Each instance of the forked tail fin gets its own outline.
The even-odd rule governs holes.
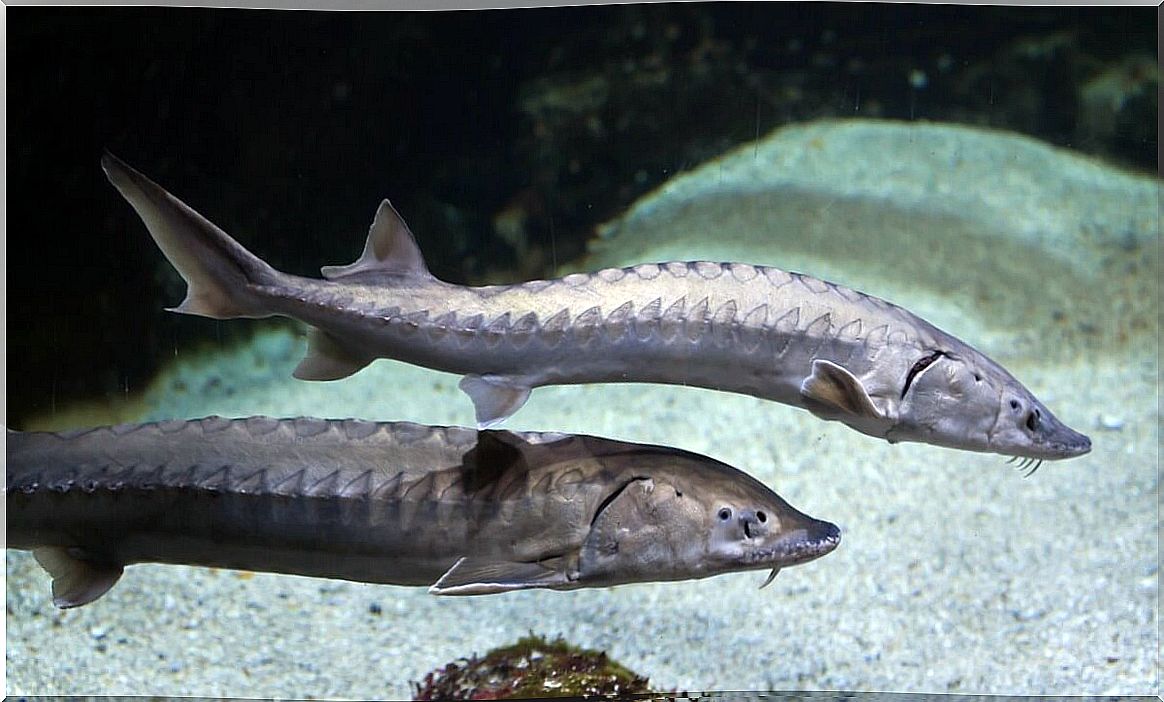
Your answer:
[[[256,318],[271,316],[260,296],[253,292],[253,286],[276,283],[281,274],[247,250],[222,230],[142,174],[107,151],[100,162],[109,180],[138,213],[158,246],[187,283],[187,295],[180,305],[168,310],[220,319],[245,317]]]

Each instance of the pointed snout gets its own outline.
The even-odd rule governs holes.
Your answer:
[[[1054,460],[1071,458],[1087,454],[1091,449],[1091,441],[1089,437],[1071,428],[1062,422],[1048,411],[1044,410],[1041,419],[1041,431],[1036,435],[1038,439],[1038,455],[1033,458]]]
[[[1064,425],[1063,427],[1065,438],[1062,443],[1062,449],[1065,458],[1080,456],[1090,452],[1091,448],[1091,441],[1089,437]]]
[[[810,525],[805,529],[801,549],[803,560],[811,560],[828,554],[838,546],[840,541],[840,529],[836,525],[826,521],[813,519]],[[802,559],[796,562],[804,562]]]
[[[774,545],[772,557],[781,566],[802,564],[821,557],[831,552],[840,544],[840,529],[834,524],[801,514],[795,523],[783,525],[783,533]]]

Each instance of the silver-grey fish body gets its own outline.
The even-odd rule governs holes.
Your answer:
[[[461,385],[473,398],[482,427],[501,420],[521,406],[531,388],[553,384],[647,382],[697,386],[747,394],[797,406],[892,442],[909,440],[1035,458],[1061,458],[1089,451],[1090,441],[1063,424],[1005,369],[963,342],[895,304],[810,276],[742,263],[678,262],[633,266],[510,285],[467,287],[442,282],[429,273],[411,232],[386,200],[377,213],[362,256],[350,266],[324,268],[325,281],[276,272],[216,227],[142,175],[108,155],[103,163],[111,180],[143,217],[153,237],[189,284],[187,297],[177,311],[220,318],[284,315],[313,326],[308,354],[295,373],[299,378],[322,379],[345,377],[377,358],[390,358],[467,376]]]
[[[802,515],[748,475],[711,459],[676,450],[573,435],[498,432],[352,420],[252,418],[234,420],[219,418],[100,428],[67,434],[9,432],[7,462],[7,546],[22,549],[59,549],[78,561],[112,569],[144,561],[276,572],[389,584],[434,586],[439,594],[472,594],[530,587],[570,588],[698,577],[726,571],[781,567],[822,555],[836,545],[836,527]],[[686,506],[724,502],[736,510],[767,510],[766,523],[782,549],[763,551],[757,532],[748,544],[755,558],[723,562],[710,550],[650,568],[626,567],[602,570],[588,554],[604,521],[648,483],[662,494],[665,485],[684,485]],[[658,511],[639,529],[666,528],[692,543],[708,543],[700,522],[669,520]],[[635,554],[627,541],[623,556]]]
[[[901,308],[841,286],[775,268],[736,263],[690,262],[640,265],[512,285],[473,287],[452,285],[432,278],[394,281],[382,274],[374,284],[348,279],[331,282],[288,276],[273,285],[255,287],[272,313],[299,319],[338,338],[356,355],[371,358],[383,356],[453,373],[496,376],[527,387],[605,382],[645,382],[696,386],[742,393],[804,408],[801,384],[812,372],[812,361],[824,358],[842,365],[859,377],[870,376],[869,394],[888,395],[919,354],[939,346],[961,354],[974,353],[964,344]]]

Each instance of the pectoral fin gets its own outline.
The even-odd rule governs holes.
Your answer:
[[[818,359],[813,361],[812,372],[801,384],[801,393],[808,409],[816,415],[824,419],[841,421],[865,433],[882,437],[892,424],[892,420],[877,407],[860,380],[842,366],[827,360]]]
[[[102,596],[117,582],[124,569],[119,565],[103,563],[78,557],[68,549],[60,547],[43,547],[34,549],[33,554],[38,563],[52,576],[53,603],[60,608],[68,608],[80,606],[91,602]]]
[[[460,382],[459,387],[468,394],[474,404],[478,429],[484,429],[501,422],[522,407],[528,399],[531,388],[508,378],[492,375],[465,375]]]
[[[537,562],[531,563],[503,561],[490,559],[461,557],[436,583],[429,587],[429,593],[437,595],[468,595],[491,594],[523,589],[544,588],[567,585],[569,581],[564,571],[553,567],[560,558],[547,562]]]

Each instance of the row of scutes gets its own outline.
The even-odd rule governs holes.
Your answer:
[[[193,431],[208,435],[229,431],[243,431],[249,436],[258,438],[280,431],[285,432],[296,438],[312,438],[329,432],[353,440],[367,439],[378,433],[385,433],[405,443],[431,438],[434,433],[448,431],[443,427],[432,427],[409,422],[379,422],[357,419],[323,419],[307,417],[279,418],[263,416],[231,418],[214,415],[198,419],[172,420],[93,427],[48,433],[64,441],[73,441],[94,433],[106,432],[118,437],[151,430],[167,435]],[[43,432],[30,432],[29,437]]]

